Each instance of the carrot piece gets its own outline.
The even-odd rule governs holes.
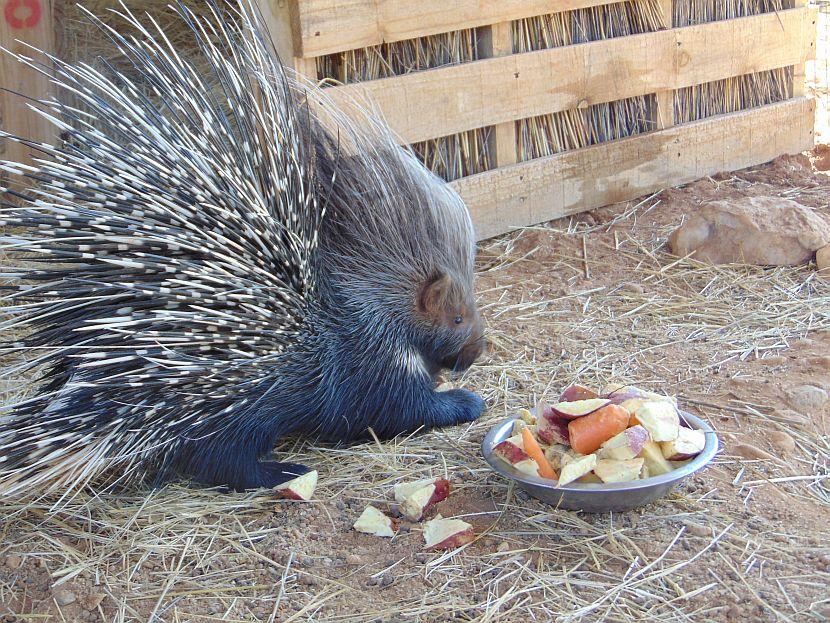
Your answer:
[[[628,427],[630,415],[626,409],[618,405],[611,404],[604,407],[594,412],[576,419],[569,422],[568,427],[571,447],[577,452],[584,455],[594,453],[604,442],[618,434]]]
[[[537,462],[539,466],[538,472],[541,477],[556,480],[558,479],[558,475],[546,457],[538,443],[533,436],[528,427],[524,427],[521,431],[524,449],[527,455]]]

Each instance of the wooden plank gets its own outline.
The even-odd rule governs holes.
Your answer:
[[[799,153],[813,145],[814,102],[807,98],[799,98],[759,108],[676,126],[665,130],[555,155],[483,173],[452,182],[471,210],[479,239],[484,239],[521,227],[546,221],[581,211],[636,198],[668,187],[690,182],[705,176],[764,163],[782,154]]]
[[[18,93],[30,98],[43,99],[50,93],[49,79],[19,62],[10,55],[0,51],[0,86],[13,92],[0,91],[0,127],[8,133],[41,142],[51,142],[54,137],[54,127],[28,107],[25,99],[14,93]],[[48,53],[53,53],[54,35],[51,0],[4,0],[0,5],[0,46],[16,53],[34,57],[41,62],[47,62],[44,57],[33,52],[26,44],[31,45]],[[0,158],[20,162],[30,162],[30,149],[10,141],[0,140]]]
[[[323,0],[290,0],[293,9],[296,13],[295,26],[298,37],[295,42],[295,54],[308,57],[361,48],[379,44],[503,22],[551,13],[605,4],[608,0],[476,0],[418,0]]]
[[[768,14],[507,56],[334,88],[328,91],[335,101],[342,96],[348,101],[369,101],[378,109],[406,144],[463,131],[587,105],[684,87],[752,72],[792,65],[801,65],[815,53],[815,8],[800,8]]]

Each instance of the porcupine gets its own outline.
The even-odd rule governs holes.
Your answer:
[[[0,496],[31,490],[72,492],[94,481],[106,486],[162,483],[174,476],[239,490],[274,486],[309,469],[269,456],[279,438],[291,434],[313,435],[332,442],[361,438],[370,428],[380,436],[472,421],[483,412],[484,402],[469,390],[433,391],[440,369],[466,370],[481,353],[484,338],[473,289],[475,239],[470,217],[459,196],[398,144],[390,130],[372,116],[334,106],[324,92],[287,75],[248,0],[231,11],[211,0],[207,16],[197,16],[180,4],[175,9],[191,31],[210,70],[201,72],[173,48],[163,32],[122,5],[120,15],[140,36],[128,38],[89,15],[147,82],[148,90],[113,68],[97,69],[52,58],[56,83],[82,101],[83,109],[52,99],[39,104],[67,140],[59,147],[15,138],[40,156],[32,166],[5,162],[1,168],[35,183],[28,191],[11,184],[2,210],[3,248],[30,263],[3,274],[8,281],[3,334],[25,334],[3,348],[7,356],[29,355],[7,374],[35,379],[36,393],[0,413]]]

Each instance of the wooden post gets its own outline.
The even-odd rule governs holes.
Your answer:
[[[816,51],[814,45],[811,54],[802,62],[793,67],[792,97],[802,97],[807,95],[807,78],[806,74],[807,60],[815,58]],[[794,8],[808,6],[809,0],[794,0]]]
[[[52,125],[29,107],[26,98],[43,99],[50,93],[49,78],[19,62],[8,53],[0,51],[0,86],[13,92],[0,91],[0,126],[4,131],[17,136],[41,142],[53,142],[54,130]],[[30,49],[27,44],[51,54],[54,48],[54,32],[51,0],[0,0],[0,46],[13,52],[32,57],[38,62],[46,63],[46,58]],[[0,139],[0,158],[18,162],[30,162],[30,149],[11,141]]]
[[[494,125],[494,143],[495,167],[501,167],[517,163],[516,124],[515,120]],[[511,28],[511,22],[500,22],[492,25],[488,36],[481,42],[485,48],[485,54],[490,57],[498,57],[513,54]]]
[[[298,27],[296,23],[296,0],[255,0],[261,12],[264,23],[267,27],[274,42],[276,50],[285,66],[293,69],[299,74],[315,82],[317,82],[316,59],[297,56],[298,46],[294,45],[298,35]]]
[[[657,107],[657,129],[660,130],[675,126],[674,104],[675,94],[674,90],[661,90],[656,93]],[[665,28],[670,29],[673,27],[673,0],[660,0],[663,24]]]

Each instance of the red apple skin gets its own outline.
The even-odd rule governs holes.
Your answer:
[[[454,534],[426,549],[429,551],[454,549],[471,542],[475,539],[475,534],[472,527],[468,529]]]
[[[629,388],[624,388],[605,395],[601,397],[611,400],[611,404],[619,405],[628,400],[643,397],[643,393],[632,390]]]
[[[559,397],[559,402],[571,402],[581,400],[599,398],[599,394],[591,389],[581,385],[575,384],[565,389]]]
[[[559,417],[548,407],[543,412],[537,424],[537,435],[543,442],[549,445],[559,444],[570,445],[567,421]]]
[[[509,441],[506,440],[496,445],[493,449],[493,453],[502,458],[512,465],[526,459],[531,458],[523,449]],[[438,490],[438,486],[436,482],[436,493]]]
[[[443,478],[437,478],[434,484],[435,488],[432,496],[424,510],[424,512],[433,505],[448,498],[450,493],[450,485],[449,481]]]

